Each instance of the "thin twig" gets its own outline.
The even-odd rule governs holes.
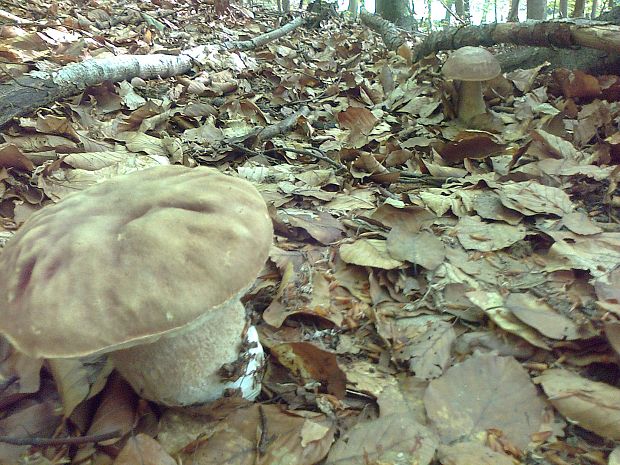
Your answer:
[[[276,153],[280,151],[284,151],[309,156],[326,162],[338,169],[346,169],[345,166],[330,158],[321,151],[315,148],[311,149],[299,149],[288,147],[277,147],[279,148],[269,149],[264,151],[264,153]]]
[[[95,435],[78,437],[56,438],[23,437],[0,436],[0,443],[5,443],[15,445],[48,446],[73,445],[77,445],[89,443],[96,443],[116,438],[120,438],[124,434],[119,430]]]

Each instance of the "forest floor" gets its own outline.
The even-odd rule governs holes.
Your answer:
[[[8,240],[31,213],[74,192],[118,175],[160,164],[207,165],[254,183],[269,206],[276,234],[269,261],[245,299],[268,355],[261,395],[254,403],[228,397],[211,406],[163,409],[141,399],[104,364],[89,364],[81,360],[47,361],[30,359],[0,343],[0,436],[31,439],[31,445],[0,444],[0,463],[130,465],[285,464],[604,465],[620,464],[620,324],[620,78],[544,67],[513,71],[489,82],[484,93],[491,112],[469,129],[454,119],[455,85],[441,76],[442,54],[412,64],[413,38],[395,52],[387,51],[377,34],[342,16],[331,17],[312,28],[300,28],[255,50],[233,51],[221,45],[275,30],[290,18],[265,8],[236,6],[219,18],[206,3],[163,0],[133,3],[103,1],[3,3],[1,7],[20,18],[0,28],[2,79],[6,82],[31,70],[53,71],[88,58],[177,52],[206,44],[212,53],[189,74],[169,78],[102,84],[4,125],[0,150],[0,242]],[[123,437],[96,444],[88,440],[118,429]],[[263,138],[261,132],[292,116],[292,124]],[[86,436],[82,445],[62,441],[69,436]]]

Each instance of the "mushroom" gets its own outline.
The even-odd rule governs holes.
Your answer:
[[[482,87],[482,81],[490,80],[498,76],[501,72],[501,68],[497,59],[485,49],[479,47],[465,46],[453,52],[443,65],[442,73],[445,78],[461,81],[459,90],[457,115],[461,121],[467,122],[477,115],[486,113],[486,106],[483,98]]]
[[[165,405],[185,405],[212,401],[226,394],[227,389],[238,389],[245,398],[254,399],[260,390],[258,367],[263,358],[254,327],[245,332],[247,325],[245,311],[240,299],[257,277],[267,258],[272,239],[272,226],[264,200],[252,184],[205,167],[160,166],[117,177],[74,194],[31,215],[0,253],[0,330],[18,350],[32,357],[49,358],[74,358],[109,353],[119,371],[143,397]],[[229,370],[236,368],[244,375],[235,380],[222,380],[220,368],[225,365]],[[253,347],[248,352],[245,340],[254,337]],[[238,360],[244,349],[247,360]]]

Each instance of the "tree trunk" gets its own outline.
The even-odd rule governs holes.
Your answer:
[[[575,0],[575,4],[573,12],[571,16],[571,17],[575,18],[579,18],[584,17],[585,7],[585,0]]]
[[[598,0],[592,0],[592,7],[591,11],[590,18],[593,19],[597,16],[598,16],[598,12],[599,4]]]
[[[511,0],[511,4],[510,9],[507,20],[507,22],[519,22],[518,12],[519,8],[519,0]]]
[[[359,10],[359,0],[349,0],[348,10],[352,15],[355,18],[357,18]]]
[[[542,20],[546,18],[546,0],[527,0],[527,19]]]
[[[559,17],[562,18],[567,18],[568,16],[568,0],[559,0]]]

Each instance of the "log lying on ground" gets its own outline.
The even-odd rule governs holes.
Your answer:
[[[502,43],[528,47],[512,49],[508,52],[498,55],[503,70],[508,71],[518,68],[526,68],[535,66],[546,61],[550,62],[552,67],[578,68],[598,72],[613,72],[620,69],[620,6],[594,20],[574,19],[547,21],[528,21],[521,23],[505,23],[458,27],[432,33],[415,50],[415,59],[418,60],[428,55],[439,51],[459,48],[466,45],[481,46],[490,46]]]
[[[362,7],[360,15],[361,22],[380,34],[388,50],[394,50],[404,43],[404,40],[397,28],[394,24],[377,15],[370,13]]]
[[[68,65],[54,73],[33,72],[0,85],[0,127],[15,117],[21,116],[40,107],[46,106],[60,99],[78,94],[88,87],[100,84],[105,81],[119,82],[137,77],[145,79],[166,78],[189,72],[194,64],[201,62],[201,57],[209,52],[204,45],[182,52],[177,56],[161,54],[143,55],[124,55],[111,58],[91,59]],[[305,18],[299,18],[283,26],[251,40],[232,42],[221,47],[225,49],[249,50],[263,45],[279,38],[304,24]]]

